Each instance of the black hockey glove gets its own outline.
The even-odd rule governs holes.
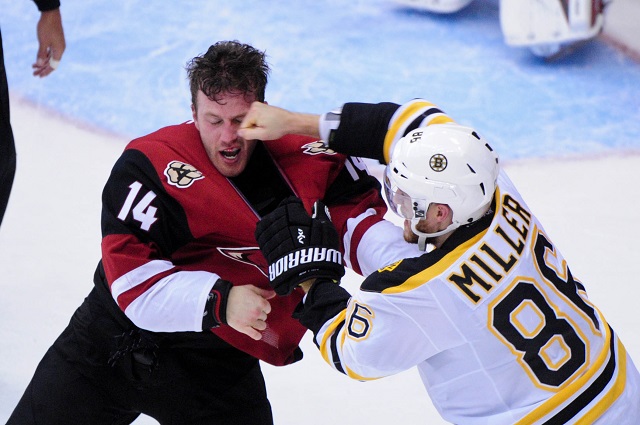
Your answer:
[[[289,197],[281,202],[277,208],[263,218],[257,225],[255,236],[261,250],[269,265],[269,274],[270,284],[278,295],[289,295],[299,284],[309,279],[322,277],[338,281],[345,273],[339,246],[339,236],[328,215],[328,208],[318,200],[314,205],[312,217],[306,212],[301,200],[295,197]]]

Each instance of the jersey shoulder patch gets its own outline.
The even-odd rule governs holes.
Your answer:
[[[310,155],[316,155],[320,154],[335,155],[338,153],[331,149],[321,140],[318,140],[313,142],[302,145],[303,153]]]
[[[193,182],[204,178],[203,173],[198,170],[193,166],[177,160],[175,160],[170,162],[164,170],[164,174],[167,178],[168,184],[180,188],[188,188]]]
[[[435,250],[418,257],[403,259],[382,268],[373,273],[365,279],[361,286],[361,290],[368,292],[374,292],[381,293],[387,290],[400,287],[411,278],[438,263],[446,253],[442,250]]]

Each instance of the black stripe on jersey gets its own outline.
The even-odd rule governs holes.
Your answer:
[[[403,136],[418,128],[423,126],[422,124],[425,118],[431,115],[439,113],[442,115],[443,111],[437,108],[430,108],[425,112],[420,115],[409,124],[404,132]]]
[[[492,221],[494,214],[490,213],[473,223],[457,228],[440,248],[424,254],[420,257],[405,259],[395,268],[388,269],[384,268],[373,273],[365,279],[361,286],[361,290],[371,292],[376,292],[380,293],[389,288],[399,286],[415,275],[433,266],[443,259],[444,257],[459,246],[488,228]],[[495,199],[491,211],[495,211]]]
[[[599,396],[609,383],[614,376],[617,365],[616,359],[617,355],[615,344],[616,339],[613,330],[609,325],[609,329],[611,333],[610,344],[609,348],[611,355],[607,364],[598,378],[584,391],[573,401],[550,419],[543,424],[554,424],[561,425],[566,423],[573,418],[592,401]]]
[[[336,370],[346,375],[341,363],[338,351],[338,345],[339,343],[338,338],[340,334],[340,330],[344,327],[345,322],[344,321],[338,325],[330,339],[330,344],[333,361],[334,366]]]
[[[365,279],[360,288],[363,291],[380,293],[389,288],[400,286],[410,278],[426,269],[427,269],[438,263],[448,252],[438,249],[428,253],[424,254],[420,257],[405,259],[395,268],[388,268],[381,269],[373,273]]]

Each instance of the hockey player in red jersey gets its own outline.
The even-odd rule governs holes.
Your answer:
[[[405,239],[429,250],[419,257],[400,260],[369,275],[353,296],[337,284],[341,274],[327,269],[328,277],[307,280],[306,275],[271,276],[272,286],[282,294],[301,285],[308,291],[295,316],[311,330],[324,360],[334,369],[356,380],[374,380],[416,367],[435,407],[446,421],[463,425],[597,424],[602,425],[634,425],[640,423],[640,375],[619,337],[587,295],[586,289],[504,171],[489,143],[471,128],[458,125],[438,107],[420,98],[402,105],[346,103],[341,110],[318,116],[292,113],[265,105],[254,105],[242,124],[241,135],[269,140],[280,132],[324,135],[330,149],[372,158],[388,164],[383,178],[389,206],[405,221]],[[258,223],[256,237],[270,265],[300,250],[338,248],[338,237],[322,207],[309,216],[296,200],[288,200]],[[310,236],[302,243],[290,237],[296,228],[309,229]]]
[[[360,161],[329,150],[316,138],[288,135],[272,146],[239,137],[236,132],[252,101],[263,101],[269,68],[261,51],[239,42],[218,42],[188,64],[194,121],[167,127],[130,142],[114,166],[103,192],[102,225],[102,257],[95,274],[94,287],[42,360],[24,394],[9,420],[9,424],[128,424],[142,412],[164,424],[272,424],[272,414],[258,360],[275,365],[287,365],[302,358],[298,344],[306,329],[290,316],[303,296],[301,289],[279,298],[269,286],[267,264],[254,239],[255,224],[288,196],[298,196],[308,210],[318,198],[328,205],[340,233],[340,252],[332,256],[314,255],[308,261],[329,268],[342,269],[342,257],[355,271],[366,274],[395,259],[389,255],[394,251],[414,252],[414,248],[403,241],[401,231],[381,218],[386,210],[378,181],[368,174]],[[369,251],[366,241],[374,228],[376,235],[397,244],[396,250]]]

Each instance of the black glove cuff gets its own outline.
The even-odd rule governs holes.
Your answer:
[[[218,327],[222,324],[227,324],[226,317],[226,311],[229,292],[233,285],[231,282],[219,278],[215,283],[208,296],[203,315],[202,328],[205,330]]]

